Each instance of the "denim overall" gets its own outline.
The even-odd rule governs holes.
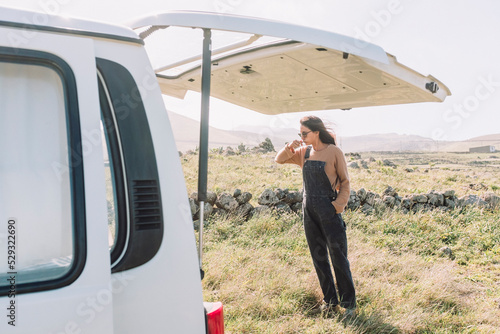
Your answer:
[[[304,226],[306,238],[324,297],[325,302],[334,305],[339,305],[345,308],[352,308],[356,306],[355,290],[347,257],[347,246],[346,227],[341,215],[337,213],[331,202],[336,199],[337,193],[333,190],[325,170],[325,162],[321,161],[308,160],[311,147],[307,147],[303,169],[303,183],[304,187],[303,208]],[[328,252],[331,258],[337,284],[338,294],[337,295],[329,261]]]

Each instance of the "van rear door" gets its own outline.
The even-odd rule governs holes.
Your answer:
[[[0,151],[2,155],[0,163],[0,279],[1,333],[113,333],[112,290],[109,253],[106,226],[100,222],[107,221],[101,139],[99,134],[100,119],[94,43],[90,38],[58,33],[57,28],[50,29],[23,23],[27,15],[12,11],[8,22],[0,20]]]
[[[212,57],[211,76],[211,96],[266,114],[275,114],[291,112],[338,109],[422,102],[442,102],[451,93],[445,85],[432,76],[425,76],[397,62],[396,58],[373,44],[331,32],[285,23],[241,16],[199,12],[169,12],[135,20],[128,25],[141,31],[142,36],[147,36],[157,30],[167,30],[172,26],[218,30],[275,37],[281,39],[258,45],[241,47]],[[192,68],[185,64],[175,72],[166,64],[158,69],[157,76],[163,93],[182,98],[187,90],[200,91],[201,83],[201,64],[193,62]]]

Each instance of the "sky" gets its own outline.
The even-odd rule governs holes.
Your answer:
[[[497,39],[500,32],[500,1],[490,0],[357,0],[143,0],[139,1],[119,0],[2,0],[1,5],[69,16],[74,16],[115,23],[125,22],[135,17],[168,10],[198,10],[251,16],[283,21],[330,31],[365,40],[380,46],[387,52],[397,57],[398,61],[424,75],[430,74],[445,84],[453,93],[442,103],[425,103],[378,107],[357,108],[347,111],[335,110],[286,114],[271,116],[264,115],[214,99],[210,103],[210,126],[230,130],[242,125],[295,128],[299,127],[298,120],[305,115],[313,114],[322,118],[340,136],[353,136],[377,133],[413,134],[438,140],[461,140],[500,132],[500,44]],[[164,96],[167,109],[195,119],[199,119],[200,109],[200,94],[189,92],[184,100]],[[213,43],[217,45],[219,36],[214,34]],[[195,53],[201,53],[201,36],[199,48]],[[198,42],[190,42],[192,48]]]

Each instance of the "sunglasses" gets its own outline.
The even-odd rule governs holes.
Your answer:
[[[298,136],[302,138],[304,138],[311,132],[313,131],[309,131],[307,132],[298,133]]]

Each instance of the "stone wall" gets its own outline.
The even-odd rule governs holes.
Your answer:
[[[352,189],[346,210],[359,210],[368,215],[377,212],[388,210],[399,210],[404,213],[433,210],[449,211],[457,207],[475,206],[490,209],[496,209],[500,207],[500,197],[493,193],[486,193],[480,196],[476,195],[468,195],[458,198],[453,189],[442,192],[431,191],[424,194],[412,194],[401,196],[389,185],[381,195],[362,188],[356,191]],[[207,195],[207,201],[204,205],[204,213],[205,217],[216,213],[233,214],[247,219],[256,214],[273,210],[291,213],[302,213],[303,192],[277,188],[264,190],[257,198],[258,205],[254,207],[249,201],[254,197],[251,193],[236,189],[233,193],[223,192],[218,195],[209,191]],[[200,207],[197,198],[197,193],[193,193],[189,198],[192,215],[195,220],[199,218]]]

